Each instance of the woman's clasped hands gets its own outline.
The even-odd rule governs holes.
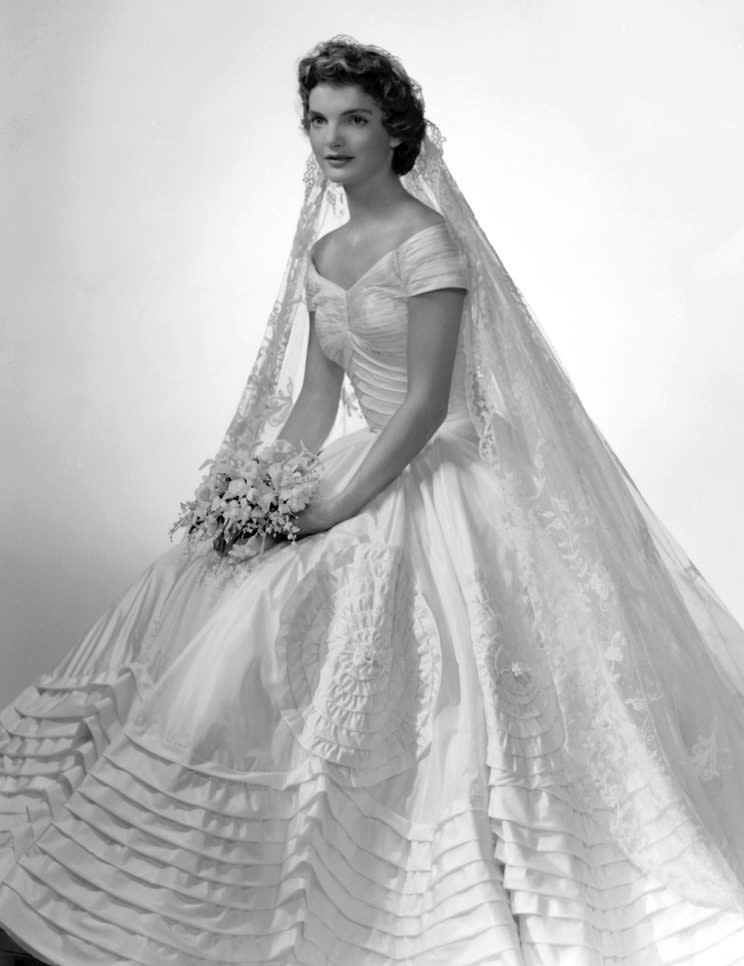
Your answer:
[[[296,541],[308,536],[331,529],[342,519],[335,500],[330,498],[313,499],[303,510],[298,512],[293,521],[298,530],[295,536]],[[240,546],[251,540],[257,541],[263,551],[284,543],[290,542],[287,537],[260,536],[242,537],[235,536],[226,539],[222,533],[213,539],[213,547],[220,555],[226,555],[233,546]]]

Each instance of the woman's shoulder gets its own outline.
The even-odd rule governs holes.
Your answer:
[[[458,240],[452,233],[446,220],[431,208],[426,212],[421,212],[418,227],[406,233],[406,240],[398,248],[397,265],[401,280],[408,295],[418,294],[438,288],[449,287],[468,289],[470,276],[467,257]]]
[[[322,254],[323,250],[327,248],[330,242],[332,244],[333,240],[344,227],[343,225],[329,231],[316,240],[310,249],[310,257],[317,266],[318,260],[317,256]]]

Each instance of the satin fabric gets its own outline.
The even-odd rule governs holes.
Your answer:
[[[724,966],[744,962],[744,923],[739,915],[684,901],[629,861],[610,834],[603,815],[581,810],[560,767],[560,712],[534,640],[498,641],[499,619],[524,605],[516,558],[508,537],[508,507],[478,451],[478,438],[455,382],[447,419],[411,463],[356,516],[294,545],[280,545],[240,568],[212,574],[204,570],[209,548],[189,555],[183,542],[156,559],[56,670],[26,689],[2,715],[0,925],[34,954],[63,966],[241,964],[516,966]],[[349,291],[311,271],[307,293],[324,351],[345,364],[370,425],[331,443],[322,453],[324,494],[341,491],[405,394],[405,299],[419,291],[469,284],[464,261],[444,226],[422,230],[377,262]]]

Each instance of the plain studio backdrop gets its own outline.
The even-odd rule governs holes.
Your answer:
[[[169,547],[168,529],[201,477],[200,464],[217,450],[251,367],[289,253],[309,146],[301,132],[296,61],[318,41],[343,32],[396,53],[424,89],[428,113],[446,135],[445,158],[493,244],[531,306],[589,412],[649,502],[740,622],[744,620],[744,343],[742,309],[744,305],[744,5],[727,0],[633,0],[621,4],[591,0],[491,0],[475,3],[434,0],[293,3],[226,0],[3,0],[0,26],[2,165],[0,174],[2,367],[2,637],[0,643],[0,706],[58,662],[147,565]]]

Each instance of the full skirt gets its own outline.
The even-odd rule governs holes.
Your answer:
[[[529,665],[516,655],[494,676],[475,645],[485,614],[512,605],[522,590],[493,473],[478,459],[476,434],[468,420],[445,423],[400,476],[355,516],[326,532],[275,547],[235,568],[205,569],[214,552],[206,544],[189,554],[185,538],[154,561],[57,667],[24,690],[0,717],[0,924],[22,947],[59,966],[205,966],[211,964],[406,966],[727,966],[744,963],[744,918],[737,913],[694,904],[633,863],[614,839],[603,816],[564,794],[560,772],[547,783],[523,781],[511,763],[551,752],[559,734],[560,707],[556,694],[531,688]],[[327,492],[344,487],[376,437],[366,428],[335,441],[322,454]]]

